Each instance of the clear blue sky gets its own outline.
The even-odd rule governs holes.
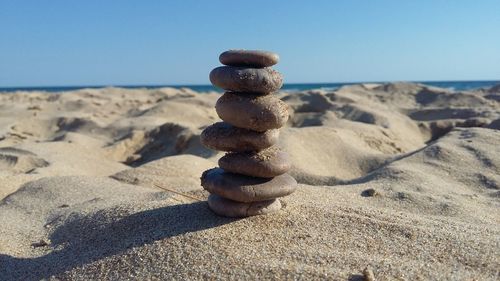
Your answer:
[[[115,85],[154,84],[209,84],[208,72],[218,65],[218,54],[226,49],[237,48],[273,50],[281,55],[281,63],[275,67],[284,74],[287,83],[310,82],[342,82],[408,80],[500,80],[500,0],[463,0],[377,1],[366,0],[324,1],[224,1],[220,0],[138,1],[78,1],[56,0],[46,1],[0,0],[0,87],[15,86]]]

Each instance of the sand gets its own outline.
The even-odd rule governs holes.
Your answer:
[[[297,192],[280,200],[285,208],[275,214],[236,220],[218,217],[208,209],[205,192],[198,181],[202,171],[216,166],[221,153],[203,147],[199,140],[201,129],[219,120],[213,108],[219,93],[197,93],[188,89],[89,89],[60,93],[28,92],[0,93],[0,280],[60,279],[64,280],[189,279],[306,279],[361,280],[373,277],[377,280],[498,280],[500,273],[500,105],[498,87],[461,92],[409,83],[347,85],[335,91],[314,90],[297,93],[280,92],[277,96],[290,105],[291,118],[281,134],[280,142],[293,161],[292,175],[300,182]]]

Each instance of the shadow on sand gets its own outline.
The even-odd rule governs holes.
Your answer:
[[[0,280],[38,280],[52,276],[82,265],[113,255],[118,254],[129,249],[151,243],[158,240],[215,227],[235,221],[235,219],[224,218],[216,216],[209,210],[206,202],[198,202],[189,204],[177,205],[139,212],[115,220],[110,214],[113,210],[100,211],[90,216],[75,216],[66,223],[55,230],[50,237],[52,246],[55,250],[44,256],[33,258],[18,258],[7,255],[0,255]]]

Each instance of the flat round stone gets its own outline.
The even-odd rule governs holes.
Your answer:
[[[255,50],[230,50],[224,52],[219,56],[219,60],[222,64],[230,66],[239,66],[258,67],[256,68],[265,67],[269,67],[278,63],[279,59],[278,54],[272,52]]]
[[[285,152],[276,147],[272,147],[259,152],[246,152],[238,153],[234,152],[228,153],[219,159],[218,163],[220,168],[221,168],[228,172],[250,176],[256,177],[271,178],[281,175],[289,171],[291,167],[290,156]]]
[[[201,179],[201,184],[205,190],[209,192],[237,202],[251,202],[268,200],[288,195],[294,192],[297,187],[297,183],[294,178],[287,174],[285,174],[272,178],[263,178],[251,177],[227,172],[220,168],[214,168],[203,172]]]
[[[283,78],[280,73],[270,68],[252,68],[228,66],[223,66],[215,68],[211,71],[209,77],[212,84],[218,87],[229,91],[268,94],[280,89],[283,83]]]
[[[238,202],[230,200],[214,194],[210,194],[208,198],[208,204],[211,210],[217,214],[221,216],[230,217],[245,217],[259,215],[263,215],[268,214],[279,211],[281,208],[281,204],[279,200],[275,199],[270,200],[247,203]]]
[[[262,150],[270,147],[274,145],[278,142],[279,134],[279,130],[276,129],[268,130],[264,132],[258,132],[233,126],[225,122],[218,122],[209,126],[202,131],[200,139],[203,145],[211,149],[222,151],[231,151],[238,152],[257,151]]]
[[[215,108],[219,117],[226,122],[231,124],[236,127],[248,129],[261,132],[271,129],[276,129],[282,127],[287,121],[289,117],[288,108],[287,104],[279,99],[271,95],[259,96],[227,92],[218,99]]]

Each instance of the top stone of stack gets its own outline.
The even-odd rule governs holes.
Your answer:
[[[274,65],[278,63],[279,59],[278,54],[270,52],[265,51],[251,50],[230,50],[222,53],[219,57],[220,62],[225,65],[229,66],[246,67],[251,67],[258,68],[269,67]]]
[[[224,52],[220,55],[219,60],[226,65],[217,67],[210,72],[209,79],[213,85],[230,92],[237,92],[243,94],[268,95],[280,89],[283,84],[283,76],[278,72],[270,67],[279,61],[278,55],[272,52],[253,50],[232,50]]]

